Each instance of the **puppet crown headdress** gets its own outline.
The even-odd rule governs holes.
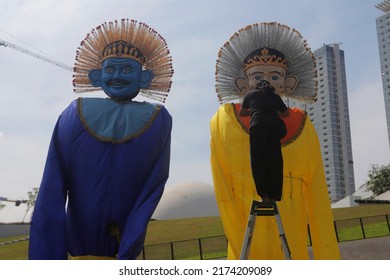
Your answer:
[[[239,99],[239,91],[235,83],[236,78],[244,77],[244,71],[253,66],[258,65],[265,65],[280,66],[287,70],[287,75],[295,75],[298,79],[298,84],[293,93],[287,97],[294,98],[309,103],[314,101],[317,93],[316,69],[316,65],[314,56],[306,42],[298,31],[287,26],[274,22],[268,23],[258,23],[246,26],[233,34],[229,40],[222,47],[219,52],[216,67],[216,91],[221,104],[234,100]]]
[[[249,54],[244,60],[243,69],[242,68],[243,71],[247,70],[247,69],[257,65],[263,65],[276,66],[284,68],[286,70],[288,69],[288,65],[287,60],[283,54],[276,50],[264,47],[259,49],[258,49]]]
[[[130,58],[135,60],[142,64],[145,63],[145,58],[141,52],[140,50],[139,50],[134,46],[132,44],[122,40],[118,40],[118,41],[113,42],[106,46],[102,52],[102,56],[103,60],[114,57]]]
[[[100,90],[100,87],[95,87],[90,84],[88,74],[91,69],[100,69],[102,61],[111,57],[122,57],[134,59],[142,64],[144,69],[152,70],[153,74],[153,79],[148,87],[140,90],[140,94],[149,98],[164,102],[171,87],[173,71],[172,62],[172,58],[164,38],[153,29],[146,24],[133,20],[124,19],[117,21],[102,24],[91,31],[81,43],[76,53],[76,59],[74,67],[73,84],[75,93],[90,92]]]

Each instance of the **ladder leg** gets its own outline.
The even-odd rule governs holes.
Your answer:
[[[253,233],[256,221],[256,215],[253,211],[253,205],[252,203],[251,211],[248,218],[248,222],[247,227],[245,233],[243,242],[240,256],[240,260],[244,260],[248,259],[249,253],[253,235]]]
[[[280,239],[281,239],[282,248],[285,258],[286,259],[291,260],[291,254],[283,227],[279,211],[277,205],[275,201],[269,202],[263,202],[253,201],[250,212],[247,226],[243,242],[240,256],[240,260],[244,260],[248,259],[250,249],[254,230],[257,216],[274,216],[276,220]]]
[[[282,248],[284,253],[285,259],[290,260],[291,260],[291,253],[288,244],[287,240],[283,227],[280,215],[276,202],[274,202],[275,217],[276,219],[278,228],[279,236],[281,240]]]

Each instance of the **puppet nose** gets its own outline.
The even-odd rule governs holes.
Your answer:
[[[270,85],[269,81],[262,79],[264,80],[260,80],[256,85],[256,89],[261,89],[272,88],[271,83]]]

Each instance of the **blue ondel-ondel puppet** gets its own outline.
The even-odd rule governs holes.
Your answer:
[[[172,119],[166,108],[159,103],[164,102],[170,89],[173,72],[172,61],[166,42],[158,33],[147,25],[133,20],[123,20],[105,23],[92,30],[81,43],[78,49],[74,69],[74,89],[76,93],[90,92],[102,89],[110,98],[79,98],[71,103],[58,118],[51,140],[43,176],[32,220],[30,234],[29,259],[135,259],[141,251],[144,243],[148,223],[161,197],[169,174],[170,147]],[[132,100],[139,94],[158,101],[158,103],[140,102]]]

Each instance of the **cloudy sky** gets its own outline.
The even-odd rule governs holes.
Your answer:
[[[313,50],[330,43],[340,43],[345,53],[356,187],[364,183],[371,164],[387,164],[390,157],[387,137],[375,21],[383,13],[375,7],[379,0],[329,0],[325,1],[309,0],[276,0],[272,1],[254,0],[198,0],[194,1],[172,0],[112,0],[108,1],[72,0],[63,1],[47,0],[2,0],[0,6],[0,39],[7,41],[70,66],[74,63],[75,52],[80,42],[90,30],[104,22],[124,18],[130,18],[146,23],[155,29],[165,38],[172,53],[175,72],[171,92],[165,104],[174,119],[172,138],[171,171],[167,187],[190,181],[212,183],[209,161],[209,122],[219,105],[214,88],[215,64],[219,48],[240,28],[258,22],[276,21],[297,29],[307,41]],[[16,199],[23,199],[31,188],[39,186],[52,130],[59,115],[77,96],[73,93],[71,72],[8,47],[0,47],[0,196]],[[17,208],[8,203],[6,209],[0,212],[0,221],[20,221],[23,217],[25,206]]]

